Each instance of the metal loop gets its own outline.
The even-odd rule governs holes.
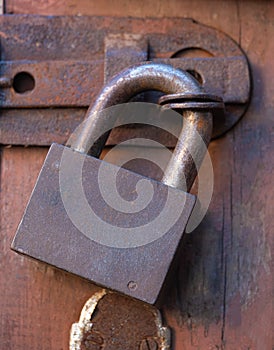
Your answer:
[[[163,95],[159,100],[159,104],[163,106],[163,108],[168,109],[173,109],[178,111],[183,112],[183,110],[211,111],[214,117],[218,117],[224,113],[225,106],[222,98],[214,95],[202,93],[191,94],[187,94],[177,93],[178,94]]]
[[[163,105],[163,108],[167,109],[182,110],[202,110],[211,111],[220,110],[224,110],[224,106],[222,102],[199,102],[191,101],[189,102],[181,102],[173,103],[173,102]]]
[[[207,94],[203,92],[198,92],[200,93],[190,93],[192,94],[184,93],[170,94],[162,96],[159,100],[159,105],[164,105],[171,102],[171,101],[175,103],[179,102],[192,101],[199,102],[197,101],[208,102],[218,102],[223,103],[223,99],[220,97],[215,95],[209,94]]]
[[[117,75],[105,86],[97,99],[94,106],[89,108],[85,127],[71,145],[74,150],[84,153],[90,152],[90,147],[94,142],[92,135],[97,134],[96,130],[103,130],[103,122],[100,118],[100,111],[113,105],[127,102],[129,99],[138,93],[148,90],[155,90],[160,91],[166,94],[175,94],[179,93],[188,94],[203,94],[202,89],[198,82],[188,73],[174,68],[168,65],[148,62],[150,63],[138,65],[128,68]],[[197,149],[197,132],[201,137],[207,147],[210,140],[212,131],[212,114],[207,111],[185,111],[184,116],[188,121],[187,126],[183,128],[179,137],[179,141],[176,146],[171,159],[168,164],[162,181],[167,185],[181,189],[189,190],[196,176],[198,163],[193,161],[192,155],[195,154],[197,159],[201,162],[205,152],[204,148]],[[92,147],[90,154],[94,156],[99,156],[109,134],[108,132],[95,142],[97,143]]]

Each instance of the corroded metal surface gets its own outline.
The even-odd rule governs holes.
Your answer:
[[[85,304],[83,308],[78,322],[72,325],[70,337],[70,350],[98,350],[102,349],[115,350],[123,350],[127,349],[136,350],[166,350],[170,349],[170,333],[168,328],[163,326],[160,312],[155,308],[120,295],[102,289],[90,297]]]
[[[107,140],[110,131],[102,135],[101,131],[108,121],[103,118],[100,111],[117,104],[125,103],[133,96],[140,92],[151,90],[156,90],[168,94],[187,94],[202,93],[202,88],[194,78],[189,74],[164,64],[148,63],[134,66],[123,71],[115,76],[103,89],[99,95],[94,105],[90,107],[87,113],[86,122],[80,132],[76,139],[72,142],[71,147],[77,151],[84,153],[89,153],[98,158]],[[201,111],[195,111],[187,110],[183,115],[187,121],[181,132],[171,160],[167,166],[163,180],[165,184],[176,188],[189,191],[193,183],[200,165],[203,159],[206,148],[211,139],[212,127],[212,116],[211,112],[207,110]],[[205,147],[201,147],[197,134],[202,140]],[[94,137],[101,135],[98,140]],[[114,125],[109,125],[110,130]],[[193,154],[197,156],[193,160]]]
[[[167,272],[170,268],[195,201],[194,196],[179,190],[171,189],[157,181],[151,180],[154,192],[151,202],[140,214],[122,213],[109,206],[101,195],[98,180],[98,172],[102,161],[90,156],[83,155],[66,147],[54,144],[51,147],[24,215],[12,244],[12,249],[90,280],[96,283],[150,303],[155,303],[163,286]],[[80,204],[79,192],[75,193],[77,181],[81,184],[90,208],[101,218],[111,226],[113,242],[114,245],[120,227],[140,227],[140,238],[148,236],[146,225],[148,217],[150,222],[158,216],[166,205],[167,198],[170,202],[170,210],[174,211],[174,207],[178,207],[178,203],[184,203],[180,216],[167,233],[150,243],[130,248],[119,248],[101,244],[88,237],[102,237],[105,232],[96,232],[96,225],[88,224],[91,212],[85,212]],[[137,182],[146,178],[122,168],[119,171],[119,180],[117,184],[117,191],[123,194],[125,200],[131,200]],[[85,235],[81,229],[76,227],[63,201],[64,192],[66,196],[74,193],[76,197],[72,202],[73,214],[79,221],[88,226],[89,236]],[[63,184],[63,193],[61,193],[59,178],[61,171],[68,176]],[[114,165],[106,163],[109,175],[118,168]],[[83,160],[82,178],[78,179],[76,174]],[[70,163],[61,163],[64,152]]]
[[[1,40],[1,54],[0,73],[2,84],[0,96],[1,105],[6,108],[1,110],[0,125],[0,142],[4,144],[45,145],[54,142],[64,142],[58,131],[61,124],[67,124],[67,116],[73,120],[74,115],[70,107],[77,107],[77,111],[84,119],[84,109],[95,99],[103,83],[104,77],[107,79],[113,74],[129,65],[148,59],[156,62],[167,63],[177,68],[187,70],[199,76],[206,91],[221,96],[228,105],[224,123],[214,122],[213,137],[219,136],[233,126],[242,115],[247,107],[250,89],[249,71],[246,59],[239,47],[226,35],[218,31],[187,19],[165,19],[164,28],[161,20],[153,19],[84,17],[78,18],[63,17],[1,16],[0,21],[2,35]],[[21,72],[29,73],[34,78],[35,86],[25,93],[18,93],[14,84],[14,77]],[[124,135],[129,132],[136,137],[142,133],[142,129],[121,128],[112,133],[109,144],[115,144]],[[59,117],[55,126],[47,131],[45,119],[48,115],[48,107],[57,108]],[[158,135],[151,128],[150,133],[162,140],[168,146],[175,146],[175,141],[170,136]],[[15,108],[30,108],[30,118],[24,118],[23,111]],[[73,130],[72,122],[67,125],[70,134]],[[126,28],[128,34],[121,35],[121,28]],[[188,55],[197,47],[201,49],[195,51],[196,55]],[[34,125],[39,125],[39,133],[33,129]],[[231,107],[231,103],[241,103],[236,107]],[[8,109],[13,108],[12,116]],[[9,123],[4,125],[8,117]],[[112,58],[115,53],[117,59]],[[51,110],[56,114],[56,109]]]
[[[163,106],[168,109],[173,109],[182,112],[185,110],[200,111],[211,111],[213,118],[213,120],[218,118],[223,114],[225,106],[223,100],[218,96],[203,93],[189,94],[185,94],[181,93],[166,95],[162,96],[159,100],[159,104]]]
[[[98,284],[153,304],[159,300],[167,274],[173,266],[187,222],[195,201],[193,196],[183,191],[190,190],[211,138],[212,122],[212,114],[207,111],[186,111],[183,115],[187,122],[183,124],[179,139],[172,156],[166,168],[161,182],[151,181],[154,191],[152,200],[141,210],[131,213],[114,209],[104,198],[101,191],[103,180],[110,181],[111,174],[115,172],[116,166],[104,162],[107,169],[103,176],[99,171],[103,161],[87,155],[99,157],[110,131],[101,132],[107,124],[107,130],[111,130],[114,124],[109,123],[110,113],[102,117],[101,111],[116,104],[125,102],[138,92],[154,89],[169,94],[201,94],[202,90],[199,84],[191,75],[163,64],[148,63],[137,65],[118,74],[105,86],[95,103],[88,111],[86,121],[71,144],[71,148],[55,145],[51,147],[41,172],[27,208],[12,245],[14,250],[86,278]],[[123,192],[129,206],[134,184],[146,178],[121,168],[117,177],[116,183],[118,194]],[[161,215],[170,226],[160,235],[157,229],[156,219]],[[152,226],[148,227],[151,222],[157,233],[156,238],[143,241],[144,237],[150,237]],[[117,244],[121,233],[120,227],[127,228],[127,235],[123,230],[122,236],[123,246]],[[178,216],[173,217],[172,212],[176,212],[175,208],[180,208]],[[142,240],[141,244],[125,243],[137,240]],[[97,215],[90,222],[91,210]],[[110,235],[105,231],[108,227],[112,228]],[[116,192],[108,191],[114,199]],[[100,226],[103,220],[108,226]],[[137,226],[139,231],[133,231]],[[87,202],[87,209],[83,209]]]
[[[62,61],[55,60],[45,61],[24,61],[0,62],[0,71],[3,75],[0,81],[0,88],[4,88],[0,96],[0,105],[5,108],[78,107],[88,107],[95,98],[103,84],[103,76],[104,64],[112,67],[105,72],[105,78],[107,81],[120,71],[134,64],[146,61],[144,56],[139,53],[136,46],[134,51],[127,46],[114,52],[113,48],[107,55],[105,61],[100,59],[87,61],[83,60],[75,61],[69,59]],[[156,59],[152,62],[168,64],[179,69],[189,71],[198,71],[203,77],[204,81],[203,86],[205,90],[211,93],[222,97],[224,101],[229,104],[237,103],[244,104],[248,101],[249,95],[249,85],[245,83],[248,78],[244,57],[237,57],[235,58],[183,58]],[[19,93],[14,90],[14,77],[21,72],[27,72],[35,79],[35,85],[33,90],[25,93]],[[242,79],[233,79],[237,73]],[[120,56],[128,58],[122,60]],[[228,75],[232,79],[227,80]],[[115,64],[118,60],[119,64]]]
[[[70,60],[62,61],[53,60],[44,62],[42,56],[40,61],[22,61],[4,62],[0,63],[0,71],[7,82],[11,80],[10,88],[5,88],[0,95],[0,105],[5,108],[28,108],[31,114],[31,108],[66,107],[87,107],[92,99],[96,98],[97,90],[93,88],[98,84],[98,80],[102,74],[103,61],[74,61]],[[15,91],[16,85],[13,78],[20,72],[26,72],[35,79],[35,84],[34,89],[23,93],[19,93]]]

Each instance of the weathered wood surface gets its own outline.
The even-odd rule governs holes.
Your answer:
[[[55,1],[6,0],[6,13],[73,14],[140,16],[187,16],[222,30],[239,42],[249,58],[254,84],[251,105],[241,122],[224,137],[211,143],[210,152],[214,167],[214,195],[206,218],[195,232],[187,236],[179,270],[169,297],[163,310],[166,321],[173,329],[174,340],[173,348],[179,350],[217,349],[240,350],[270,350],[272,346],[272,306],[271,243],[273,239],[272,219],[273,197],[272,193],[273,152],[271,153],[271,129],[273,125],[274,103],[273,55],[274,49],[274,3],[270,1],[177,1],[125,2],[117,0],[109,6],[107,1]],[[98,288],[76,277],[19,256],[8,249],[46,153],[46,148],[2,148],[1,161],[1,224],[0,257],[1,261],[0,280],[0,308],[1,312],[0,349],[67,349],[70,325],[77,320],[82,304]]]

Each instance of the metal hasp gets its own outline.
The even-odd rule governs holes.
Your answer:
[[[72,325],[70,337],[70,350],[75,350],[94,349],[98,350],[102,349],[115,350],[125,349],[138,350],[170,350],[170,333],[168,328],[163,327],[160,313],[156,308],[124,296],[109,292],[103,289],[90,297],[83,307],[80,317],[79,322]]]
[[[215,29],[208,27],[189,19],[160,18],[156,19],[92,17],[56,17],[5,15],[0,18],[1,33],[0,92],[1,113],[0,118],[0,142],[4,144],[25,145],[49,145],[54,142],[64,144],[69,136],[84,118],[88,106],[94,102],[103,84],[108,82],[111,77],[129,66],[146,61],[169,64],[175,68],[190,72],[200,83],[207,94],[220,96],[226,104],[224,116],[215,113],[212,137],[217,137],[228,131],[243,115],[248,105],[250,93],[250,75],[247,60],[241,49],[230,37]],[[107,142],[108,146],[115,144],[128,137],[141,137],[144,127],[133,128],[131,126],[114,129]],[[146,126],[151,138],[161,141],[165,146],[174,147],[176,143],[176,138],[161,131],[156,133],[153,129]],[[149,102],[153,102],[153,93],[137,97]],[[179,126],[175,123],[172,127],[176,130]]]
[[[153,89],[159,90],[168,95],[179,94],[201,94],[202,90],[199,84],[190,74],[163,64],[149,63],[132,67],[115,76],[103,89],[94,106],[89,109],[86,121],[71,144],[71,148],[53,144],[50,149],[24,215],[12,244],[12,249],[88,279],[107,288],[118,291],[146,302],[153,304],[158,301],[167,275],[172,269],[187,222],[195,202],[195,197],[183,191],[190,188],[195,178],[199,164],[202,160],[206,149],[197,144],[195,134],[198,133],[206,146],[210,140],[212,129],[212,115],[210,111],[200,110],[184,110],[183,115],[185,121],[179,139],[161,182],[149,180],[154,190],[152,202],[145,209],[142,215],[116,211],[105,202],[100,191],[101,179],[98,174],[103,165],[106,169],[105,182],[112,173],[118,172],[116,166],[97,159],[110,132],[102,132],[109,116],[100,112],[113,105],[128,101],[130,97],[139,92]],[[148,178],[121,168],[117,176],[117,190],[130,203],[130,197],[138,182]],[[164,222],[171,220],[171,225],[161,236],[153,224],[149,230],[142,220],[147,217],[151,220],[160,214],[164,216]],[[102,221],[107,222],[111,229],[110,233],[101,228]],[[157,236],[153,240],[145,241],[153,233],[153,227]],[[91,210],[97,215],[94,221],[90,222]],[[178,210],[179,214],[175,221],[173,214]],[[125,233],[120,233],[120,227],[126,228]],[[137,237],[134,233],[136,228],[140,229]],[[141,244],[131,242],[139,242],[141,236],[144,240]],[[87,203],[89,210],[83,210]],[[195,164],[193,159],[195,153]]]

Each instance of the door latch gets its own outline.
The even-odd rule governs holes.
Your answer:
[[[26,16],[15,15],[0,17],[1,32],[0,91],[1,116],[0,121],[0,143],[11,145],[50,145],[54,142],[64,144],[69,136],[84,119],[88,106],[94,103],[101,87],[115,74],[132,65],[148,61],[167,64],[190,73],[199,81],[207,94],[221,96],[226,106],[224,116],[214,117],[212,137],[217,137],[228,131],[243,115],[248,105],[250,93],[250,76],[247,59],[240,47],[228,36],[218,30],[206,26],[189,19],[162,18],[158,19],[91,17],[60,17]],[[142,137],[143,127],[129,126],[113,130],[107,142],[108,146],[117,144],[124,135],[132,137]],[[151,139],[160,141],[169,147],[174,147],[177,141],[172,135],[168,135],[147,126],[146,129]],[[152,101],[152,94],[139,96],[139,100]],[[176,123],[172,128],[179,129]]]

